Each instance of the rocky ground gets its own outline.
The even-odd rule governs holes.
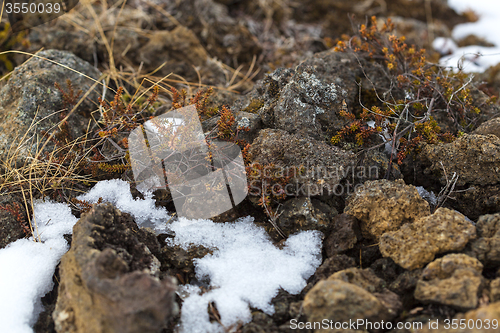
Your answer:
[[[359,26],[375,14],[380,28],[389,16],[395,24],[395,36],[406,36],[406,43],[428,48],[427,60],[437,61],[440,55],[429,48],[433,37],[450,37],[451,28],[474,18],[472,13],[458,15],[443,0],[329,1],[224,0],[80,2],[75,10],[57,20],[10,38],[1,47],[34,53],[43,48],[34,58],[20,53],[1,58],[3,74],[8,74],[9,64],[17,66],[1,81],[0,100],[0,173],[0,249],[30,234],[31,201],[45,197],[71,204],[78,221],[68,239],[72,248],[63,257],[53,277],[55,288],[41,300],[45,308],[34,327],[34,332],[177,332],[182,299],[176,294],[177,285],[189,283],[195,276],[194,260],[212,252],[201,245],[187,250],[164,241],[173,236],[138,227],[133,217],[108,204],[91,205],[74,200],[79,193],[88,191],[96,180],[119,178],[130,182],[133,196],[141,197],[126,159],[126,139],[133,125],[176,107],[179,99],[170,88],[185,89],[189,98],[210,85],[215,89],[202,110],[215,109],[219,112],[199,112],[205,133],[219,130],[223,123],[222,105],[226,105],[236,119],[230,125],[238,128],[237,142],[244,151],[247,165],[262,165],[283,170],[301,166],[321,166],[324,172],[291,177],[279,176],[252,179],[264,190],[263,181],[295,184],[291,195],[270,195],[267,199],[253,192],[234,209],[212,219],[224,223],[250,214],[279,247],[283,238],[304,230],[320,230],[323,234],[322,263],[301,293],[293,296],[282,289],[272,301],[276,311],[272,316],[254,308],[251,322],[232,328],[236,332],[496,332],[484,328],[485,320],[500,321],[500,109],[493,96],[498,95],[500,84],[498,66],[472,79],[442,73],[426,86],[403,86],[391,73],[385,53],[373,54],[335,49],[336,41],[359,32]],[[359,320],[394,323],[390,330],[366,327],[317,329],[293,324],[323,321],[345,322]],[[372,121],[385,130],[371,131],[369,123],[354,123],[373,107],[395,109],[398,117],[386,113]],[[130,117],[112,101],[119,86],[126,91],[118,99],[137,102]],[[154,192],[155,204],[173,211],[172,197],[167,189]],[[483,328],[446,327],[446,320],[483,322]],[[450,140],[433,139],[437,132],[435,125],[452,136]],[[414,146],[405,146],[402,139],[421,132]],[[337,141],[331,139],[346,127],[354,129]],[[436,122],[433,126],[425,113],[412,119],[424,107]],[[457,80],[459,86],[445,85],[442,76]],[[217,308],[209,309],[212,321],[217,321]],[[418,72],[402,72],[414,80]],[[151,88],[155,82],[160,88],[157,96]],[[437,331],[428,323],[440,322]],[[396,323],[407,323],[406,328],[396,328]],[[478,42],[473,37],[460,43]],[[401,99],[406,108],[396,109]],[[409,154],[397,155],[405,147]],[[112,104],[99,103],[101,97]],[[412,324],[423,323],[421,330]]]

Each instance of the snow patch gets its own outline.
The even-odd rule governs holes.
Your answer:
[[[500,35],[498,32],[498,21],[500,17],[500,2],[497,0],[484,0],[472,2],[468,0],[449,0],[448,5],[458,12],[463,12],[467,10],[472,10],[480,17],[477,22],[466,23],[455,26],[452,32],[452,36],[456,41],[472,34],[482,38],[495,45],[495,47],[469,46],[454,49],[450,56],[445,57],[440,60],[441,65],[452,67],[456,72],[460,69],[467,73],[476,72],[483,72],[489,67],[500,63]],[[440,52],[439,45],[443,40],[436,39],[433,44],[434,48]]]
[[[144,199],[134,199],[130,191],[130,185],[125,181],[118,179],[112,180],[106,180],[98,182],[88,193],[78,196],[77,199],[87,201],[91,203],[97,203],[100,197],[105,202],[109,202],[116,206],[120,211],[131,214],[135,219],[136,223],[141,227],[149,227],[155,230],[156,232],[161,233],[166,231],[166,224],[170,218],[166,209],[155,207],[155,201],[151,192],[143,192]]]
[[[305,231],[288,238],[282,250],[274,247],[264,229],[253,224],[253,217],[246,217],[234,223],[217,223],[207,220],[190,221],[182,218],[169,227],[177,234],[170,244],[187,248],[193,245],[202,245],[215,251],[211,254],[195,261],[196,278],[201,281],[209,281],[210,291],[200,295],[200,289],[193,285],[182,286],[182,293],[190,295],[184,300],[181,316],[183,332],[225,332],[220,324],[210,322],[207,310],[209,303],[214,302],[220,315],[221,322],[226,328],[239,322],[246,323],[251,321],[250,306],[261,310],[270,315],[275,312],[271,301],[280,288],[297,295],[306,285],[306,281],[321,263],[321,233],[317,231]]]
[[[183,286],[178,294],[185,299],[181,312],[182,331],[191,333],[202,332],[223,332],[222,325],[210,322],[207,311],[208,302],[216,303],[223,325],[229,326],[239,321],[245,323],[251,320],[250,306],[260,309],[269,314],[275,312],[271,301],[280,288],[297,295],[306,285],[306,279],[312,275],[321,262],[321,233],[317,231],[305,231],[288,238],[282,250],[275,247],[264,230],[254,224],[251,216],[232,223],[214,223],[209,220],[189,220],[182,218],[168,226],[176,235],[171,242],[185,248],[197,244],[213,249],[213,253],[194,261],[197,279],[207,281],[212,289],[201,296],[199,288],[194,285]],[[56,266],[69,247],[63,235],[70,234],[77,219],[66,204],[40,201],[35,203],[34,213],[41,242],[35,242],[31,239],[21,239],[0,250],[0,332],[30,333],[42,309],[41,298],[53,288],[52,278]],[[77,198],[93,203],[100,198],[117,206],[121,211],[129,213],[143,226],[151,224],[158,230],[167,230],[166,222],[170,217],[165,209],[156,208],[150,193],[144,193],[145,199],[133,199],[128,182],[120,180],[105,180],[97,183],[88,193]]]
[[[0,250],[0,265],[1,269],[0,278],[0,332],[27,333],[33,333],[32,327],[35,323],[39,314],[43,309],[40,299],[53,288],[52,278],[55,268],[61,257],[70,248],[63,236],[72,232],[72,228],[77,220],[71,213],[70,206],[60,203],[47,202],[35,202],[34,216],[38,226],[38,234],[41,242],[35,242],[33,238],[16,240],[5,248]]]

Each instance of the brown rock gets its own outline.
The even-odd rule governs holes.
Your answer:
[[[493,214],[500,211],[500,184],[494,184],[496,185],[478,186],[466,186],[463,191],[456,191],[450,195],[456,200],[448,200],[446,204],[458,210],[472,220],[477,220],[481,215],[488,214]]]
[[[471,254],[470,254],[477,258],[487,266],[497,266],[500,262],[500,213],[496,214],[484,215],[479,218],[476,226],[478,238],[470,243]]]
[[[82,333],[93,332],[97,333],[114,332],[120,333],[135,332],[159,332],[178,311],[175,299],[176,281],[170,278],[160,281],[155,275],[159,275],[159,263],[146,246],[137,240],[142,233],[129,215],[121,213],[109,204],[95,207],[74,225],[71,249],[61,258],[59,292],[56,306],[53,316],[57,333]]]
[[[398,276],[389,286],[390,290],[400,295],[408,295],[409,291],[412,294],[422,273],[422,269],[416,269],[409,271],[405,271]]]
[[[352,284],[339,280],[330,279],[318,282],[306,295],[304,299],[303,306],[304,312],[310,322],[320,322],[324,319],[336,322],[344,322],[355,321],[358,319],[365,319],[373,322],[382,320],[386,321],[393,318],[389,311],[379,299],[362,288]],[[346,332],[346,330],[317,330],[314,332]]]
[[[361,234],[358,220],[354,217],[343,213],[334,217],[332,223],[332,230],[330,234],[326,239],[323,246],[328,257],[341,253],[354,247],[358,240],[361,239]]]
[[[354,216],[360,221],[362,233],[364,237],[372,239],[378,239],[384,232],[396,230],[403,224],[413,222],[419,218],[430,214],[430,210],[428,202],[421,198],[414,186],[405,184],[403,180],[397,180],[393,182],[386,180],[377,180],[375,181],[366,181],[348,200],[348,204],[344,210],[344,213]]]
[[[458,251],[463,249],[469,240],[476,237],[476,231],[474,226],[471,222],[467,221],[463,215],[455,211],[444,208],[438,208],[434,214],[423,218],[413,223],[408,223],[402,226],[399,230],[386,233],[380,237],[380,251],[384,257],[390,257],[398,264],[404,268],[410,270],[422,267],[429,262],[433,260],[436,254],[451,251]]]
[[[476,134],[468,135],[467,134],[460,137],[452,143],[442,144],[424,145],[419,156],[427,166],[424,169],[424,175],[431,175],[437,178],[442,185],[446,185],[446,178],[443,169],[444,168],[447,174],[452,175],[455,171],[459,176],[457,186],[469,184],[485,186],[500,183],[500,138],[493,135],[480,135]]]
[[[385,281],[380,278],[376,276],[370,268],[363,269],[357,268],[349,268],[333,274],[327,280],[339,280],[353,284],[358,286],[362,288],[371,293],[373,293],[381,290],[383,285],[385,284]]]
[[[265,166],[272,163],[276,167],[283,172],[281,177],[291,176],[290,187],[285,189],[286,195],[311,196],[336,193],[343,190],[339,183],[350,170],[354,154],[329,145],[323,142],[306,137],[290,134],[283,130],[263,129],[253,143],[249,151],[251,162]],[[248,178],[251,186],[253,178]],[[304,168],[302,173],[300,167]]]
[[[390,258],[380,258],[371,263],[370,267],[376,275],[384,280],[388,283],[393,282],[404,270],[398,265]]]
[[[500,325],[500,302],[495,302],[486,306],[467,312],[464,317],[466,321],[471,320],[477,323],[482,322],[482,328],[478,328],[477,326],[472,329],[468,329],[463,331],[465,333],[491,333],[498,332]],[[490,323],[489,328],[486,327],[486,323]]]
[[[332,217],[338,214],[336,210],[330,207],[326,204],[316,199],[312,199],[309,197],[301,197],[299,198],[293,198],[286,201],[283,206],[283,211],[278,220],[278,224],[285,233],[290,235],[301,230],[319,230],[323,232],[331,230],[332,226],[331,221]]]
[[[495,302],[500,301],[500,278],[498,278],[491,281],[490,284],[489,290],[490,290],[489,296],[489,300],[492,302]]]
[[[349,268],[333,274],[327,280],[339,280],[350,283],[362,288],[375,296],[389,311],[394,316],[398,315],[402,309],[402,304],[399,296],[385,287],[385,281],[375,275],[373,271],[369,268],[365,269],[355,268]]]
[[[447,305],[454,307],[460,310],[464,310],[476,308],[478,304],[479,295],[482,290],[484,283],[481,273],[484,266],[476,259],[463,254],[449,254],[441,258],[436,260],[429,264],[424,270],[420,279],[417,284],[415,292],[415,298],[423,302],[429,302]]]
[[[336,272],[344,270],[351,267],[355,267],[356,263],[354,259],[344,254],[338,254],[340,255],[335,255],[326,259],[318,268],[315,273],[311,281],[314,283],[322,279],[326,279]]]

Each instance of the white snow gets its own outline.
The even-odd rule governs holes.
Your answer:
[[[184,301],[181,317],[183,332],[189,333],[206,332],[224,332],[223,327],[216,323],[210,323],[207,311],[209,303],[214,302],[220,315],[221,322],[226,328],[239,322],[246,323],[251,321],[250,306],[261,310],[268,314],[274,314],[274,308],[270,303],[281,288],[292,294],[298,294],[306,285],[306,279],[312,275],[321,262],[321,233],[317,231],[305,231],[288,238],[282,250],[273,245],[263,228],[255,226],[250,216],[233,223],[217,223],[207,220],[190,221],[183,218],[169,226],[177,234],[172,243],[187,248],[191,245],[201,245],[215,250],[213,254],[195,260],[197,280],[208,279],[211,290],[199,296],[200,290],[194,286],[184,286],[183,291],[191,294]]]
[[[461,69],[465,72],[483,72],[489,67],[500,63],[500,29],[498,23],[500,19],[500,1],[496,0],[478,0],[474,1],[466,0],[448,0],[448,5],[459,13],[468,10],[473,10],[479,17],[479,21],[457,25],[452,32],[452,37],[456,40],[458,40],[472,34],[482,38],[495,45],[495,47],[469,46],[457,48],[448,56],[444,57],[439,61],[443,65],[452,67],[456,70]],[[437,40],[432,44],[437,51],[442,52],[441,40]]]
[[[316,231],[305,231],[289,237],[282,250],[273,245],[264,230],[253,223],[253,218],[247,217],[233,223],[214,223],[208,220],[189,220],[182,218],[168,226],[176,235],[172,242],[188,247],[192,244],[199,244],[213,249],[213,254],[195,260],[197,279],[206,281],[212,289],[202,295],[198,295],[199,288],[193,285],[183,286],[180,294],[188,295],[181,310],[182,331],[191,333],[202,332],[223,332],[221,325],[209,321],[207,306],[209,302],[215,302],[223,324],[229,326],[239,321],[245,323],[251,320],[249,305],[270,314],[275,310],[270,303],[280,288],[297,295],[305,286],[307,278],[312,275],[321,262],[321,233]],[[21,239],[0,250],[0,332],[19,333],[33,333],[32,327],[42,309],[41,298],[53,288],[52,276],[61,256],[70,248],[62,235],[71,233],[76,220],[67,204],[40,201],[35,203],[35,216],[41,242],[35,242],[31,239]],[[143,226],[150,224],[157,230],[166,230],[166,222],[170,217],[165,209],[156,208],[150,193],[144,193],[145,199],[133,199],[128,183],[121,180],[109,180],[97,183],[87,194],[81,195],[77,199],[95,202],[100,198],[117,206],[121,211],[131,213]]]
[[[33,332],[31,327],[36,321],[38,315],[42,310],[41,298],[53,288],[52,276],[61,256],[70,248],[62,234],[71,233],[73,225],[78,221],[71,213],[70,209],[66,204],[47,202],[36,204],[34,213],[37,223],[41,242],[35,242],[33,238],[17,240],[0,251],[0,265],[1,269],[0,278],[0,332],[9,332],[16,333]]]
[[[450,38],[440,37],[436,37],[433,42],[432,44],[433,48],[437,51],[442,55],[446,55],[454,53],[458,48],[457,44]]]
[[[125,181],[118,179],[99,181],[88,193],[78,196],[77,199],[86,201],[92,203],[97,203],[100,197],[105,202],[109,202],[115,205],[120,211],[131,214],[135,219],[136,223],[140,226],[145,227],[150,227],[159,233],[166,231],[166,222],[171,218],[165,209],[155,207],[155,202],[150,192],[146,192],[142,193],[145,199],[134,199],[130,191],[130,185]]]

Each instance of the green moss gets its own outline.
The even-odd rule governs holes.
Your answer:
[[[245,112],[253,113],[257,113],[259,109],[263,107],[264,106],[264,102],[260,99],[254,99],[250,101],[249,105],[245,108],[242,110]]]

